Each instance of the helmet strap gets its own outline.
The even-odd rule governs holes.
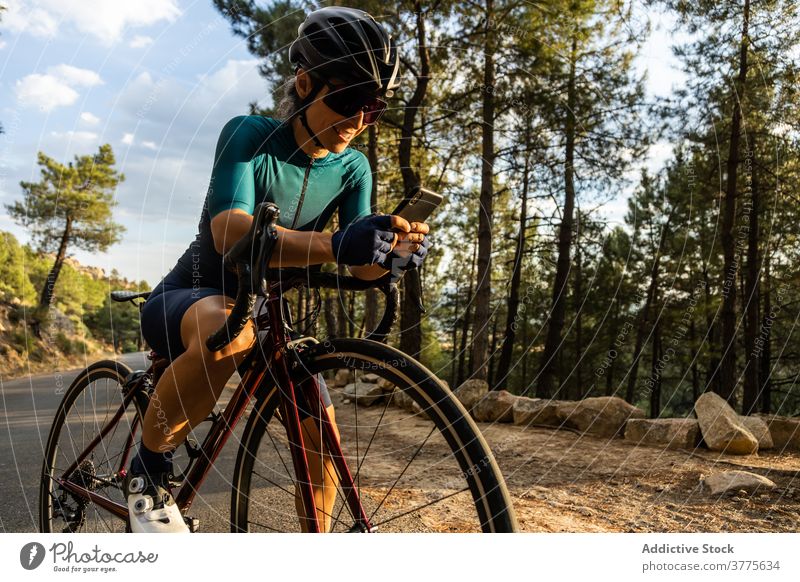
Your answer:
[[[314,99],[321,89],[320,83],[314,82],[314,86],[310,93],[303,99],[299,114],[300,121],[306,131],[317,147],[322,149],[326,149],[320,141],[315,132],[312,131],[308,123],[306,115],[306,109],[310,106]]]
[[[322,149],[326,149],[325,148],[318,138],[316,134],[311,129],[307,121],[305,108],[303,108],[299,115],[300,120],[304,128],[316,145],[318,147]]]

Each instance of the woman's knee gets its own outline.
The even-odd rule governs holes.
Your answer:
[[[237,337],[221,350],[213,352],[208,349],[205,343],[208,337],[224,325],[234,303],[230,298],[223,296],[209,296],[198,301],[184,314],[181,324],[181,337],[187,351],[203,357],[205,361],[212,363],[228,362],[238,365],[246,356],[253,347],[255,340],[255,333],[252,321],[249,321],[242,331]]]

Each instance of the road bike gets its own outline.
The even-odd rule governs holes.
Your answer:
[[[490,448],[465,408],[445,384],[417,360],[384,343],[396,318],[399,301],[397,277],[390,274],[374,282],[311,269],[267,269],[277,237],[275,226],[280,210],[266,202],[257,207],[250,231],[225,256],[225,264],[238,274],[239,286],[235,304],[224,326],[206,340],[210,350],[219,350],[233,340],[251,318],[258,332],[256,344],[239,368],[241,380],[223,410],[211,413],[203,442],[188,437],[176,458],[176,469],[170,479],[175,499],[192,532],[201,528],[198,519],[189,515],[192,503],[227,441],[235,434],[238,448],[231,482],[230,531],[299,531],[298,504],[302,504],[310,531],[320,531],[317,510],[329,518],[331,531],[348,532],[408,531],[517,532],[517,521],[508,491]],[[71,384],[57,410],[45,450],[39,497],[39,525],[41,532],[129,531],[128,510],[122,486],[129,461],[140,438],[142,419],[148,407],[156,405],[153,388],[170,363],[161,355],[151,351],[149,369],[134,371],[120,361],[102,360],[83,370]],[[318,339],[306,334],[309,322],[293,321],[286,296],[293,290],[333,289],[359,291],[376,287],[385,295],[385,310],[376,330],[363,339],[341,338]],[[338,492],[332,508],[315,508],[308,454],[327,454]],[[307,447],[298,407],[310,412],[318,426],[321,444],[314,452]],[[339,439],[320,397],[320,384],[325,381],[335,407]],[[111,297],[117,301],[142,301],[149,294],[114,290]],[[245,414],[248,418],[241,432],[234,432]]]

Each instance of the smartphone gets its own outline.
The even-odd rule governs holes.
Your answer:
[[[401,216],[409,222],[424,222],[443,201],[443,196],[425,188],[416,186],[409,195],[402,200],[392,214]]]

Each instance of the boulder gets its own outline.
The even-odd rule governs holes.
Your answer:
[[[474,417],[477,421],[486,422],[497,422],[510,423],[514,421],[513,409],[513,405],[517,397],[504,390],[491,391],[485,396],[477,402],[472,411]]]
[[[477,379],[472,379],[466,381],[457,388],[454,392],[458,398],[467,410],[471,410],[476,403],[488,393],[488,384],[486,381]]]
[[[365,374],[361,375],[360,380],[361,381],[367,383],[378,383],[381,378],[376,374],[370,373]]]
[[[373,384],[361,382],[354,382],[346,385],[343,391],[344,397],[351,400],[355,400],[357,404],[365,406],[370,406],[378,400],[383,397],[384,393],[377,384]]]
[[[773,442],[768,425],[763,419],[755,416],[739,416],[740,421],[746,429],[750,431],[757,440],[759,450],[772,449],[774,445]]]
[[[556,409],[556,415],[565,425],[586,433],[607,437],[612,437],[624,431],[625,423],[632,418],[644,418],[645,414],[642,410],[617,397],[592,397],[579,401],[562,403]]]
[[[700,443],[700,433],[699,424],[696,419],[685,418],[645,419],[633,418],[626,421],[624,436],[626,440],[642,445],[662,447],[668,449],[693,449]]]
[[[711,475],[703,480],[703,485],[707,488],[710,495],[719,495],[732,494],[744,491],[749,494],[759,491],[763,492],[776,488],[775,483],[764,477],[750,472],[734,470],[718,473]]]
[[[755,454],[758,450],[758,441],[753,435],[741,422],[737,414],[723,398],[712,392],[706,392],[699,397],[695,404],[695,412],[698,419],[702,437],[709,449],[732,454]]]
[[[335,373],[333,385],[337,387],[342,387],[347,385],[355,381],[355,378],[353,370],[347,369],[340,369]]]
[[[800,419],[796,418],[791,418],[775,415],[758,413],[756,416],[764,420],[768,427],[773,442],[774,448],[780,452],[787,450],[800,451]]]
[[[403,391],[398,389],[393,392],[391,398],[392,398],[391,403],[398,407],[414,414],[418,414],[422,412],[421,407],[409,396]]]
[[[523,397],[517,397],[512,406],[513,422],[517,425],[527,426],[534,425],[544,425],[556,427],[562,426],[556,412],[557,407],[565,401],[563,401]]]
[[[380,388],[381,388],[383,392],[388,393],[394,392],[397,387],[394,383],[389,380],[383,379],[385,378],[380,378],[377,383]]]

